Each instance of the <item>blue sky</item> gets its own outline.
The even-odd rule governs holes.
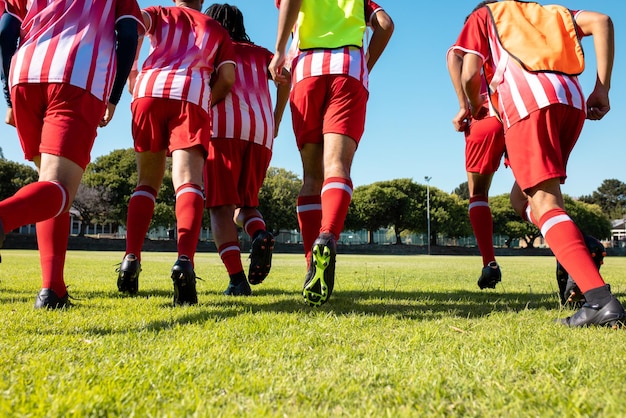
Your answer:
[[[425,2],[410,0],[379,0],[379,4],[393,17],[396,28],[390,44],[371,74],[368,113],[365,133],[353,164],[352,176],[355,186],[397,178],[410,178],[422,184],[426,175],[432,177],[430,185],[450,193],[465,180],[463,135],[454,131],[450,121],[457,110],[457,104],[445,65],[445,51],[455,40],[465,17],[479,0]],[[614,21],[616,36],[616,57],[612,80],[611,99],[612,111],[601,121],[588,121],[568,164],[568,179],[562,190],[573,197],[592,193],[606,178],[616,178],[626,183],[626,141],[623,121],[626,117],[626,3],[620,1],[565,0],[560,3],[573,9],[595,10],[610,15]],[[243,12],[248,33],[254,42],[272,50],[275,42],[277,13],[273,0],[232,0]],[[117,109],[114,119],[106,128],[100,129],[92,154],[92,159],[118,149],[133,146],[130,131],[130,94],[125,94]],[[284,168],[301,175],[301,163],[291,128],[291,116],[287,110],[275,145],[272,166]],[[20,162],[24,161],[16,134],[12,127],[0,123],[1,146],[6,158]],[[595,62],[592,42],[589,38],[583,42],[587,60],[587,69],[580,79],[585,93],[591,92],[595,81]],[[513,182],[512,171],[501,166],[494,178],[491,195],[508,193]],[[140,0],[142,8],[154,4],[171,5],[170,1]],[[1,108],[4,113],[7,106],[3,103]],[[204,9],[212,3],[205,2]]]

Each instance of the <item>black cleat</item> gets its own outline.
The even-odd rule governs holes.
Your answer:
[[[559,295],[562,306],[570,305],[575,308],[581,308],[585,302],[585,298],[575,282],[561,264],[557,260],[556,271],[556,277],[559,288]],[[602,243],[595,238],[589,235],[584,235],[584,241],[597,268],[599,270],[603,263],[604,258],[606,255],[606,250]]]
[[[494,261],[490,261],[488,265],[483,268],[480,276],[477,283],[480,289],[490,288],[495,289],[497,283],[501,282],[501,271],[499,265]]]
[[[63,297],[59,297],[52,289],[48,288],[44,288],[39,291],[36,299],[34,307],[37,309],[60,309],[68,307],[71,305],[69,301],[69,295],[67,292]]]
[[[250,261],[248,276],[250,284],[255,285],[262,283],[269,273],[271,268],[271,263],[274,244],[274,237],[270,232],[264,231],[260,231],[256,235],[251,244]]]
[[[253,293],[247,280],[244,280],[237,284],[229,283],[228,287],[223,293],[224,295],[231,296],[249,296]]]
[[[196,288],[196,277],[191,260],[186,256],[180,256],[172,268],[171,277],[173,281],[174,291],[174,297],[173,301],[175,306],[191,305],[198,304]]]
[[[560,320],[561,324],[572,327],[604,326],[618,328],[624,327],[626,319],[626,313],[621,303],[613,296],[611,300],[605,306],[584,304],[573,316]]]
[[[309,269],[305,277],[303,292],[305,303],[311,306],[320,306],[328,301],[332,293],[334,287],[336,256],[336,242],[334,236],[329,233],[322,233],[316,240],[313,245]]]
[[[124,258],[118,269],[118,275],[117,284],[119,292],[127,292],[132,295],[137,294],[138,290],[138,278],[141,271],[140,262],[134,254],[128,253]]]

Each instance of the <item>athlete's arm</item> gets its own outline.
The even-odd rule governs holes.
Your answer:
[[[274,138],[278,135],[279,128],[287,102],[288,102],[290,93],[290,80],[291,76],[289,72],[284,67],[282,70],[282,74],[288,82],[286,83],[276,83],[277,90],[276,97],[276,103],[274,109]]]
[[[8,107],[5,122],[8,124],[15,126],[13,118],[12,109],[8,80],[11,60],[16,50],[19,37],[21,23],[16,17],[8,13],[4,13],[0,18],[0,57],[2,64],[0,68],[4,94],[6,102]]]
[[[285,50],[293,28],[296,23],[302,2],[302,0],[281,0],[279,12],[278,23],[277,37],[274,56],[269,66],[269,70],[274,80],[279,83],[287,83],[286,79],[283,77],[282,70],[285,64],[286,54]]]
[[[235,64],[231,62],[226,62],[219,66],[216,72],[216,79],[211,88],[211,106],[212,106],[224,99],[227,96],[236,80]]]
[[[368,72],[370,72],[385,49],[394,31],[394,24],[391,18],[384,10],[380,9],[371,17],[371,24],[373,31],[372,37],[369,43],[367,53],[366,51]]]
[[[116,74],[109,102],[115,105],[119,102],[125,84],[134,62],[138,46],[138,26],[137,21],[131,18],[123,18],[118,21],[116,25],[116,53],[117,63]]]
[[[461,79],[464,92],[469,101],[472,114],[472,116],[476,117],[480,111],[484,101],[484,98],[481,94],[481,88],[482,82],[481,78],[482,58],[478,55],[471,53],[465,53],[463,56]]]
[[[613,23],[610,17],[601,13],[586,11],[582,11],[576,15],[576,22],[584,36],[592,35],[593,37],[597,66],[597,76],[594,89],[587,99],[587,118],[593,120],[598,120],[603,118],[610,109],[609,94],[614,57],[614,30]]]
[[[451,79],[459,104],[459,110],[452,120],[453,125],[456,131],[463,132],[467,127],[467,119],[470,115],[469,104],[464,92],[461,77],[463,61],[463,58],[456,54],[453,49],[449,49],[447,55],[447,66]]]
[[[130,18],[122,18],[116,24],[116,59],[117,63],[115,77],[110,96],[107,104],[107,108],[103,117],[99,124],[100,128],[105,126],[112,120],[116,106],[119,102],[127,79],[131,70],[137,50],[138,42],[138,29],[137,20]]]

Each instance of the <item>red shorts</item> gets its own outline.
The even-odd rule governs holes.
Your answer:
[[[353,139],[358,144],[364,131],[368,93],[361,81],[347,75],[324,75],[320,76],[308,77],[296,83],[291,92],[291,108],[293,128],[299,150],[307,143],[320,144],[323,140],[323,134],[332,133],[345,135]]]
[[[20,142],[26,159],[31,161],[43,153],[64,157],[72,161],[84,169],[90,161],[90,155],[97,133],[99,123],[103,117],[106,107],[105,103],[83,89],[64,83],[33,83],[31,84],[20,84],[13,87],[11,94],[15,121]]]
[[[238,207],[255,207],[259,206],[258,197],[259,191],[263,184],[272,155],[272,151],[263,145],[245,140],[213,138],[210,142],[208,152],[209,152],[205,166],[205,176],[204,180],[206,200],[206,208],[233,204]]]
[[[566,177],[566,167],[569,156],[581,132],[585,119],[585,111],[562,104],[554,104],[533,112],[528,116],[510,127],[506,132],[505,138],[508,160],[515,178],[521,189],[525,191],[544,181],[559,177],[562,184]]]
[[[496,173],[505,150],[505,143],[503,127],[501,122],[495,117],[488,117],[480,120],[476,120],[472,119],[469,127],[465,134],[466,145],[465,149],[466,167],[467,172],[477,173],[486,175]]]
[[[201,146],[205,154],[211,137],[211,120],[209,114],[199,106],[185,101],[161,98],[144,97],[133,101],[131,105],[132,115],[132,133],[134,140],[134,147],[136,152],[156,152],[167,150],[169,155],[176,150],[187,149],[196,146]]]

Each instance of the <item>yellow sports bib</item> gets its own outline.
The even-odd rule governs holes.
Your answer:
[[[363,37],[366,27],[364,12],[364,0],[303,0],[298,19],[299,49],[306,49],[322,48],[329,49],[345,46],[354,46],[361,47],[363,43]]]

